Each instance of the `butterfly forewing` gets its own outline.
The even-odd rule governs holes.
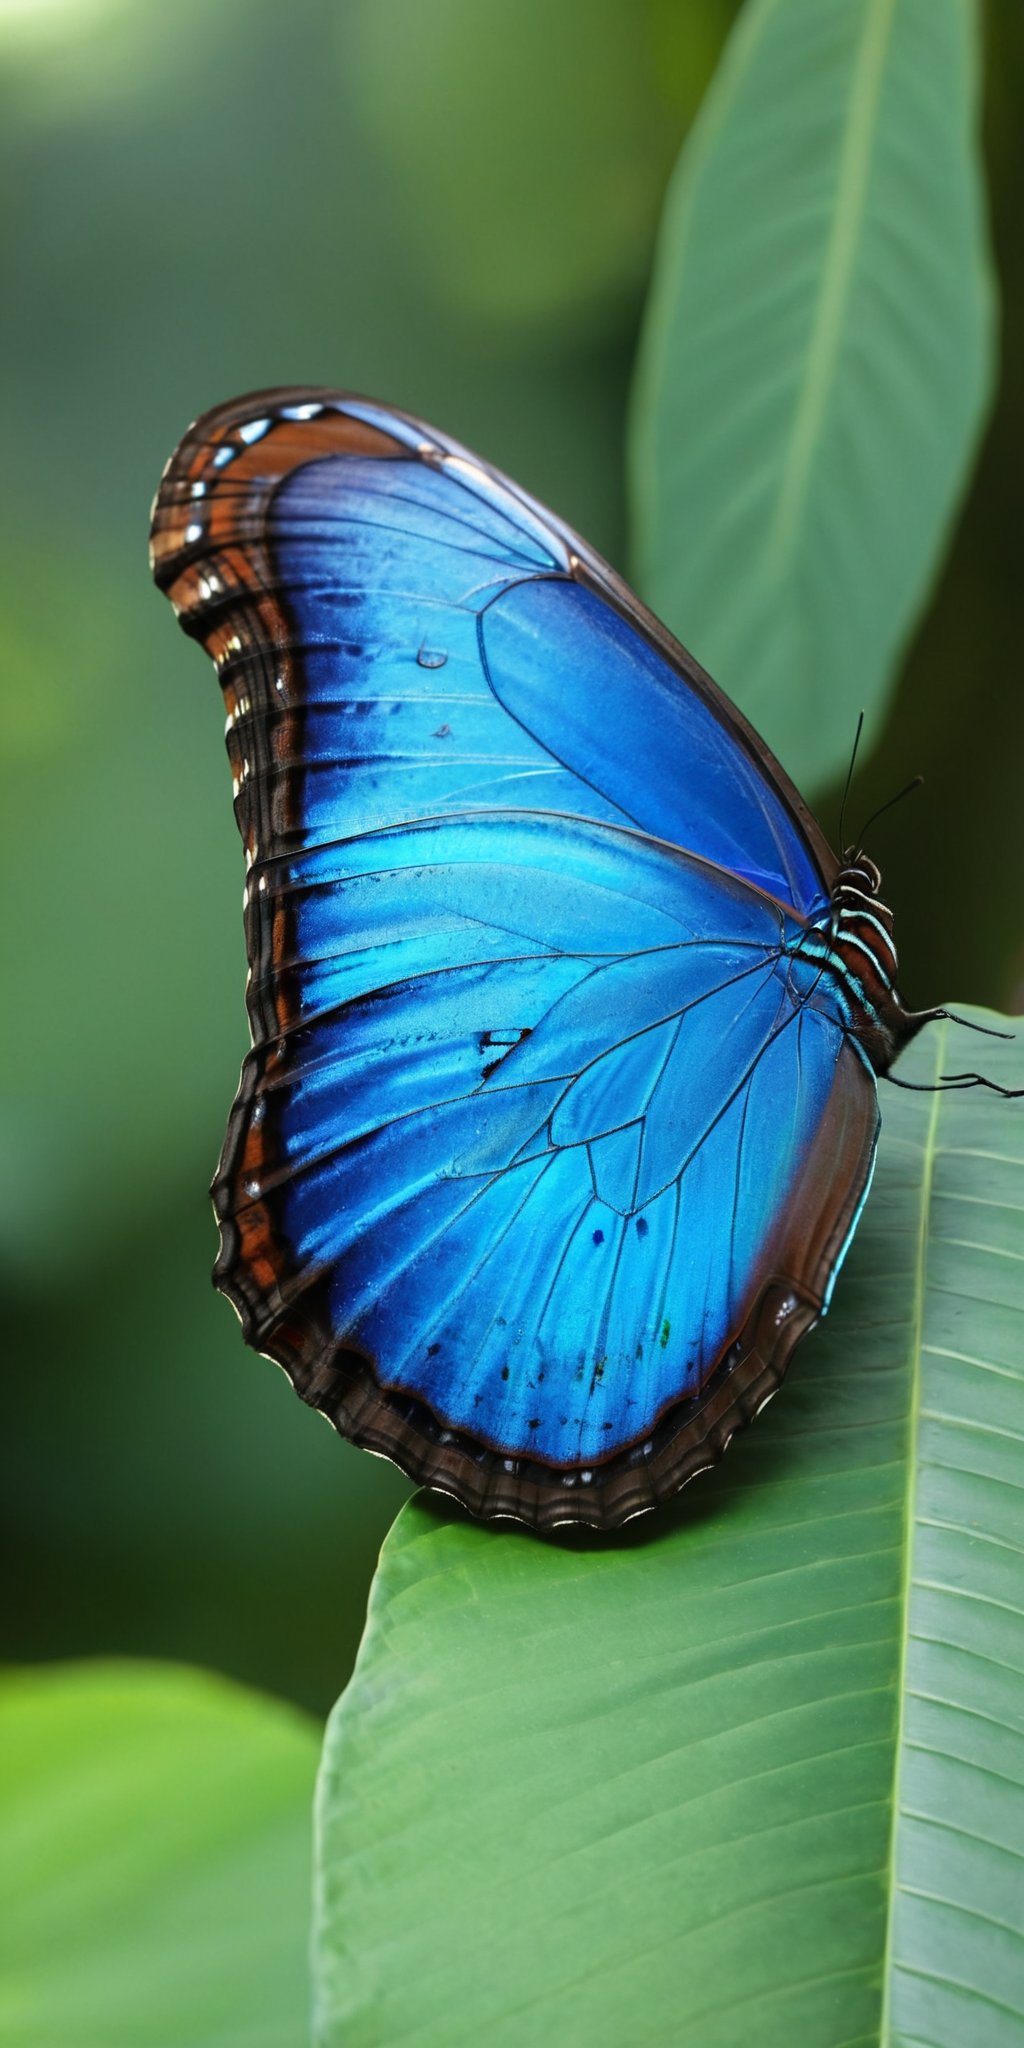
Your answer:
[[[223,1240],[217,1280],[239,1307],[250,1340],[286,1365],[301,1393],[349,1434],[486,1514],[613,1524],[655,1503],[712,1458],[778,1382],[796,1339],[820,1313],[869,1175],[876,1124],[874,1085],[829,1003],[793,970],[802,932],[827,903],[836,863],[779,768],[718,691],[580,540],[487,467],[405,415],[340,396],[286,391],[240,401],[199,421],[171,460],[154,509],[153,566],[185,625],[213,654],[224,692],[237,817],[247,852],[248,1001],[253,1038],[214,1189]]]

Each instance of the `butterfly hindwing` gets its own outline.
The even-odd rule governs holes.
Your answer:
[[[613,1523],[673,1490],[776,1385],[796,1338],[819,1313],[869,1172],[876,1118],[873,1084],[816,984],[793,961],[803,924],[827,902],[832,859],[784,778],[695,664],[666,645],[596,556],[504,481],[416,423],[361,402],[293,393],[242,402],[198,424],[171,463],[155,509],[154,562],[185,624],[215,655],[224,689],[237,812],[247,851],[248,998],[253,1040],[214,1192],[223,1235],[218,1281],[237,1303],[251,1340],[286,1364],[301,1392],[352,1434],[484,1512]]]

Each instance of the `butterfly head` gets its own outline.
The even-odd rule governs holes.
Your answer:
[[[841,887],[848,886],[869,897],[876,898],[881,886],[881,872],[877,865],[858,847],[851,847],[844,850],[840,870],[833,888],[833,896],[837,895]]]

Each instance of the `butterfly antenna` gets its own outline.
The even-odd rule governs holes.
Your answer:
[[[909,781],[903,788],[877,808],[869,817],[857,837],[857,849],[862,851],[865,837],[872,825],[883,815],[911,793],[923,785],[924,776],[919,774]]]
[[[841,855],[845,850],[845,840],[844,836],[846,807],[865,716],[863,708],[859,715],[841,803],[839,823],[839,847]]]

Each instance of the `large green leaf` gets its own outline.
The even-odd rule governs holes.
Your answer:
[[[753,720],[801,784],[822,786],[845,765],[858,708],[879,713],[901,648],[928,588],[980,426],[990,379],[991,297],[976,148],[976,21],[972,0],[748,0],[674,175],[665,209],[635,391],[631,456],[636,569],[642,591]]]
[[[403,1512],[384,1552],[356,1675],[330,1722],[320,1783],[316,1946],[320,2048],[553,2042],[698,2048],[847,2048],[872,2042],[1008,2048],[1024,2039],[1024,1733],[1020,1549],[1024,1445],[1024,1105],[976,1093],[915,1094],[886,1089],[877,1181],[826,1326],[806,1343],[778,1403],[676,1507],[618,1540],[544,1542],[459,1521],[419,1500]],[[1024,1048],[932,1026],[900,1068],[918,1082],[983,1063],[1005,1083],[1024,1084]]]
[[[0,1828],[5,1842],[0,1892],[0,2032],[6,2048],[298,2048],[306,2040],[310,1803],[316,1760],[315,1728],[290,1709],[184,1667],[101,1663],[27,1671],[0,1684]]]

